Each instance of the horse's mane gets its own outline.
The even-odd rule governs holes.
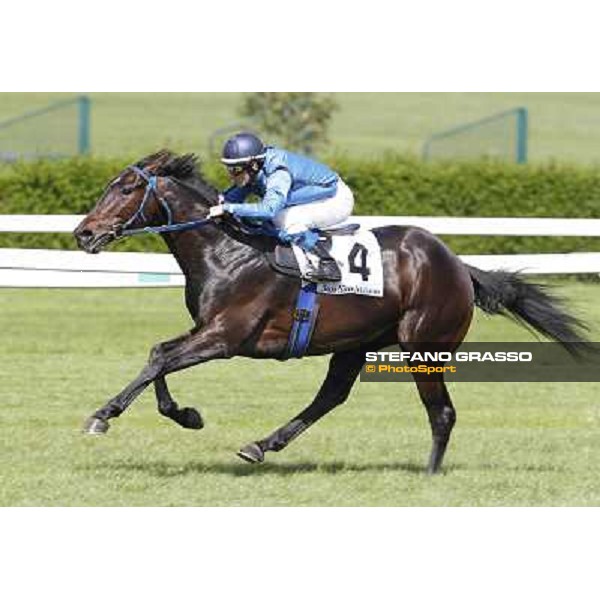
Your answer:
[[[218,198],[218,190],[208,183],[204,178],[201,172],[200,159],[193,153],[178,155],[168,150],[163,149],[142,159],[136,165],[142,169],[147,169],[155,175],[165,177],[171,177],[191,187],[203,197],[203,199],[208,201],[212,204],[216,203]]]

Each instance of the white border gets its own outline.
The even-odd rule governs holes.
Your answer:
[[[0,44],[3,61],[1,91],[221,91],[290,89],[342,91],[537,91],[562,90],[594,91],[597,87],[597,20],[593,3],[585,0],[540,3],[529,0],[505,0],[501,2],[422,0],[418,2],[374,0],[369,2],[343,3],[306,0],[301,4],[267,0],[256,6],[247,0],[228,0],[217,3],[191,3],[180,0],[123,3],[115,0],[77,5],[61,0],[50,3],[35,0],[10,3],[3,14],[4,29]]]
[[[592,2],[465,2],[412,2],[326,3],[309,0],[301,4],[266,1],[259,5],[233,0],[212,4],[172,2],[113,2],[74,4],[59,0],[48,4],[23,0],[4,7],[0,51],[3,57],[1,91],[181,91],[280,89],[382,91],[593,91],[597,86],[597,15],[590,12]],[[204,511],[0,510],[3,597],[12,598],[239,598],[250,599],[273,594],[286,598],[520,598],[591,598],[596,589],[593,540],[597,539],[596,511],[457,511],[437,510],[287,511],[229,510]]]
[[[0,557],[3,565],[2,589],[10,600],[37,598],[85,599],[128,598],[217,598],[263,599],[272,596],[292,600],[312,598],[436,598],[469,600],[519,598],[597,598],[595,554],[582,540],[581,530],[595,540],[595,511],[549,509],[541,510],[508,509],[478,510],[450,509],[203,509],[13,509],[0,512],[3,541]]]

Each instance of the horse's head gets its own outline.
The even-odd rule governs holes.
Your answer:
[[[149,227],[172,223],[173,213],[171,205],[173,199],[182,189],[181,185],[187,178],[194,178],[193,184],[200,183],[207,187],[201,191],[187,184],[186,188],[188,192],[191,188],[209,205],[214,203],[212,196],[216,196],[216,192],[202,181],[196,170],[196,159],[192,154],[178,157],[166,151],[162,151],[124,169],[107,187],[95,207],[85,218],[73,232],[80,249],[93,254],[100,252],[105,246],[121,237],[125,231],[136,228]]]

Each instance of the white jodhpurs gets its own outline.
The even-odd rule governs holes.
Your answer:
[[[323,229],[337,225],[349,218],[352,213],[354,205],[354,199],[353,194],[349,187],[340,179],[337,185],[337,192],[334,197],[323,200],[291,207],[280,212],[273,220],[274,224],[281,230],[292,235],[310,229]]]

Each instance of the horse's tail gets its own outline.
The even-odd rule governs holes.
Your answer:
[[[584,332],[588,331],[588,327],[581,321],[566,311],[561,300],[548,293],[547,286],[527,282],[518,274],[501,271],[485,271],[466,265],[474,286],[476,305],[488,314],[500,314],[511,318],[520,324],[533,329],[546,337],[559,343],[572,355],[580,356],[589,352],[595,353],[596,349],[585,336]]]

